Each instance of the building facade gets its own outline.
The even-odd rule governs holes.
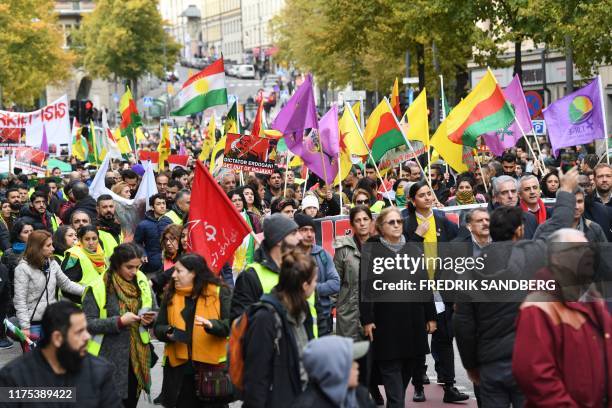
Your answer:
[[[276,51],[273,45],[273,33],[270,26],[270,21],[279,14],[285,4],[285,0],[242,0],[242,10],[243,40],[245,56],[245,62],[254,64],[261,68],[262,67],[269,71],[274,64],[273,58]]]

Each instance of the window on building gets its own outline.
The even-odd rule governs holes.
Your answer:
[[[527,69],[523,70],[523,79],[522,77],[523,82],[530,83],[542,83],[542,69],[540,68],[537,68],[533,69]]]

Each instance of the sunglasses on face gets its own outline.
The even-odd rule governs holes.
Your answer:
[[[397,225],[401,225],[403,224],[403,220],[401,219],[397,219],[393,220],[390,220],[385,222],[386,224],[394,226]]]
[[[356,203],[358,205],[365,205],[369,204],[369,201],[367,200],[356,200],[355,204]]]

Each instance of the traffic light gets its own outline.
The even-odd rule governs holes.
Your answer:
[[[89,124],[94,118],[94,106],[91,100],[87,100],[85,101],[84,102],[84,116],[85,122],[82,122]]]

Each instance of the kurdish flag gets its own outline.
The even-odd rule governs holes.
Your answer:
[[[465,99],[464,99],[451,111],[446,119],[447,138],[454,143],[473,147],[477,147],[477,138],[483,134],[507,128],[515,119],[514,109],[507,101],[492,72],[488,69],[485,75]]]
[[[405,140],[402,133],[396,118],[388,102],[385,97],[374,110],[369,117],[364,133],[364,137],[371,150],[373,161],[378,162],[386,152],[405,144]]]
[[[412,104],[411,103],[401,120],[400,124],[404,130],[404,133],[408,139],[422,142],[424,145],[429,146],[429,128],[427,107],[426,94],[426,90],[425,87]]]
[[[165,168],[165,162],[168,158],[171,152],[171,148],[170,133],[167,123],[164,123],[162,129],[161,134],[161,138],[159,144],[157,148],[157,152],[159,152],[158,169],[161,170]]]
[[[121,135],[128,138],[128,140],[132,146],[135,146],[134,133],[137,127],[142,126],[142,121],[131,93],[129,86],[126,91],[122,96],[120,100],[119,107],[121,114],[121,121],[120,125]]]
[[[223,105],[227,104],[227,90],[225,82],[224,64],[223,59],[219,59],[203,70],[190,77],[183,85],[177,96],[179,101],[179,109],[170,113],[175,116],[185,116],[201,112],[212,106]]]

